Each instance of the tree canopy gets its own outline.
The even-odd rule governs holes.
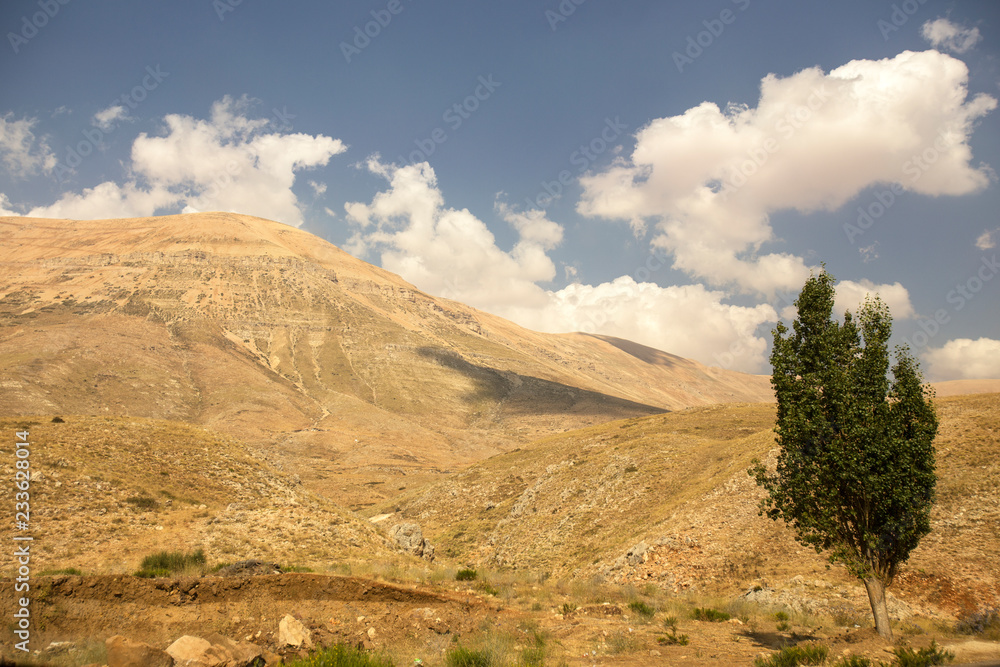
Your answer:
[[[918,364],[906,347],[897,347],[890,377],[890,355],[888,349],[892,320],[887,306],[876,296],[865,301],[856,319],[847,311],[841,323],[833,318],[834,278],[825,271],[809,278],[796,302],[798,314],[790,330],[780,321],[774,332],[772,385],[778,401],[776,431],[780,449],[773,473],[757,461],[749,472],[768,493],[761,503],[761,513],[788,524],[802,543],[824,552],[866,583],[879,634],[891,636],[884,604],[884,588],[891,584],[899,567],[930,529],[930,511],[934,501],[936,480],[933,441],[938,427],[930,391],[923,386]]]

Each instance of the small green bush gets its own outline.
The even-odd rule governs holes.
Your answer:
[[[459,646],[446,653],[445,660],[446,667],[492,667],[492,662],[488,653],[485,649],[475,650],[469,649],[465,647]]]
[[[829,653],[829,648],[821,645],[805,645],[801,646],[792,646],[784,647],[781,651],[766,658],[761,657],[755,658],[754,667],[796,667],[800,665],[820,665],[824,663]]]
[[[686,646],[689,642],[689,638],[687,634],[678,635],[675,629],[665,635],[657,637],[657,642],[662,645],[675,645]]]
[[[394,662],[388,657],[369,653],[355,647],[342,644],[337,644],[331,647],[321,650],[305,658],[288,663],[286,667],[394,667]]]
[[[692,616],[695,620],[711,622],[721,622],[730,620],[731,616],[727,613],[710,608],[695,608],[692,612]]]
[[[652,618],[655,614],[655,609],[646,603],[640,600],[636,600],[629,603],[629,608],[647,620]]]
[[[783,611],[779,611],[774,614],[774,619],[779,622],[783,621],[787,621],[791,618],[788,613]]]
[[[187,554],[180,552],[171,552],[163,551],[152,554],[144,558],[140,566],[140,570],[134,576],[147,578],[168,576],[173,573],[182,572],[190,567],[197,567],[202,566],[207,562],[202,548],[195,551]]]
[[[477,571],[474,569],[459,569],[454,578],[458,581],[474,581],[477,577]]]
[[[568,615],[572,613],[578,609],[578,606],[574,603],[563,603],[561,610],[564,616]]]
[[[905,647],[897,647],[893,652],[896,656],[896,664],[899,667],[929,667],[939,665],[944,665],[950,662],[955,658],[954,654],[939,647],[933,640],[931,646],[922,649],[916,650]]]

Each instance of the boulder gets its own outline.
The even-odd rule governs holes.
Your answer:
[[[229,667],[232,657],[224,647],[214,645],[206,639],[193,636],[185,635],[178,639],[165,650],[174,660],[175,667]]]
[[[225,667],[262,667],[266,662],[261,647],[249,642],[238,642],[216,633],[205,637],[216,649],[223,649],[229,657]]]
[[[144,643],[133,642],[121,635],[116,635],[109,638],[105,641],[107,652],[107,667],[173,667],[174,659],[167,653]]]
[[[626,554],[625,558],[629,565],[637,565],[645,561],[645,556],[648,548],[645,542],[640,542],[629,550]]]
[[[429,541],[422,536],[422,531],[418,524],[412,523],[395,524],[389,531],[389,535],[403,551],[430,561],[434,561],[434,548]]]
[[[297,648],[312,648],[311,633],[301,622],[290,615],[286,615],[279,623],[278,644],[279,647],[290,646]]]

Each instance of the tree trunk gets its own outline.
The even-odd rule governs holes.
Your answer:
[[[863,580],[867,591],[875,622],[876,629],[880,636],[887,640],[892,640],[892,633],[886,605],[885,594],[885,585],[881,580],[875,577],[868,577]]]

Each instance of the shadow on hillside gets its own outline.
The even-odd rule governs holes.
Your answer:
[[[739,634],[752,641],[755,646],[775,650],[779,650],[786,646],[794,645],[798,643],[795,639],[775,632],[766,632],[746,630]]]
[[[693,366],[690,362],[681,357],[631,341],[604,335],[590,334],[582,334],[603,341],[636,358],[651,365],[668,367]]]
[[[470,402],[491,401],[504,403],[504,411],[509,416],[536,414],[599,414],[619,417],[644,416],[669,412],[663,408],[633,401],[509,371],[500,371],[484,366],[473,364],[452,351],[439,348],[422,347],[415,350],[419,355],[449,369],[459,372],[474,382],[476,389],[463,397]]]

